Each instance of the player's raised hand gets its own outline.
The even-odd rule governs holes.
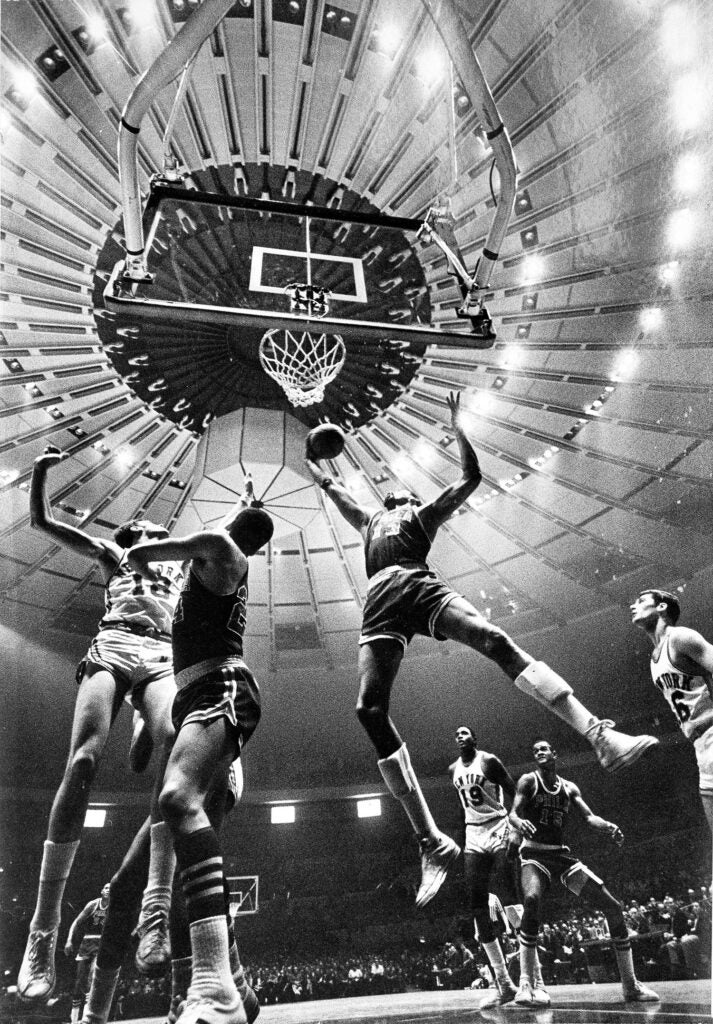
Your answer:
[[[42,454],[35,459],[35,465],[46,467],[52,466],[60,461],[64,458],[64,453],[54,445],[48,444]]]
[[[447,397],[447,403],[449,408],[451,419],[451,424],[454,429],[458,430],[462,429],[458,422],[458,417],[461,409],[460,402],[460,392],[450,392]]]
[[[618,847],[622,846],[624,842],[624,835],[620,828],[615,823],[609,823],[609,835],[613,843]]]

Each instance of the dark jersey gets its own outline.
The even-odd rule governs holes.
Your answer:
[[[173,644],[174,670],[176,674],[194,665],[218,658],[243,658],[243,638],[246,622],[246,606],[248,597],[247,568],[234,593],[227,595],[216,595],[206,588],[191,568],[187,575],[174,614],[172,636]]]
[[[106,917],[108,904],[103,906],[100,898],[96,898],[87,904],[74,923],[71,929],[71,935],[76,948],[77,938],[83,943],[85,939],[100,938]]]
[[[526,799],[524,808],[520,816],[531,821],[536,828],[536,833],[526,841],[553,847],[564,846],[564,830],[566,826],[571,803],[567,782],[558,776],[555,786],[552,790],[545,787],[540,775],[537,771],[527,777],[533,779],[535,784],[534,794]]]
[[[427,568],[426,559],[431,547],[431,541],[427,535],[418,515],[418,511],[411,505],[403,505],[391,510],[378,511],[373,515],[368,525],[365,543],[366,574],[369,579],[384,568],[391,566],[403,566],[411,568]]]

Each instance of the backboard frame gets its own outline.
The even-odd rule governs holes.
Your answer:
[[[140,294],[147,284],[126,275],[124,262],[120,261],[115,265],[104,289],[104,304],[109,312],[151,319],[220,324],[268,329],[282,326],[296,330],[311,330],[318,326],[320,330],[368,343],[390,338],[416,344],[438,344],[453,348],[483,349],[492,347],[494,337],[483,337],[471,330],[460,331],[441,329],[438,324],[385,322],[327,316],[318,318],[296,313],[191,303],[180,301],[148,298]],[[159,210],[161,201],[167,200],[239,210],[249,210],[268,215],[285,215],[395,229],[417,233],[427,228],[430,233],[436,234],[433,225],[423,220],[359,211],[202,191],[153,180],[143,214],[143,227],[148,251],[160,221]]]

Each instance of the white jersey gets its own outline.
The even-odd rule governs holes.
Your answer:
[[[126,550],[105,587],[105,612],[98,629],[106,629],[118,624],[136,627],[140,629],[151,628],[170,636],[174,611],[179,598],[183,581],[183,574],[180,562],[150,563],[160,573],[160,580],[150,581],[133,571],[128,564]]]
[[[666,634],[657,654],[652,655],[650,665],[653,682],[662,693],[674,713],[685,736],[692,741],[697,739],[713,725],[713,700],[711,696],[711,678],[703,675],[687,675],[672,664],[669,653],[669,635]]]
[[[455,763],[452,778],[453,784],[457,791],[464,809],[466,825],[481,825],[493,822],[508,815],[503,800],[502,788],[497,784],[486,779],[484,775],[483,752],[478,751],[470,764],[465,765],[460,757]]]

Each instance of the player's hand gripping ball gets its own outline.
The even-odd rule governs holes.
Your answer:
[[[307,438],[306,449],[307,457],[314,460],[333,459],[341,453],[345,444],[345,436],[342,430],[335,424],[321,424],[310,431]]]

